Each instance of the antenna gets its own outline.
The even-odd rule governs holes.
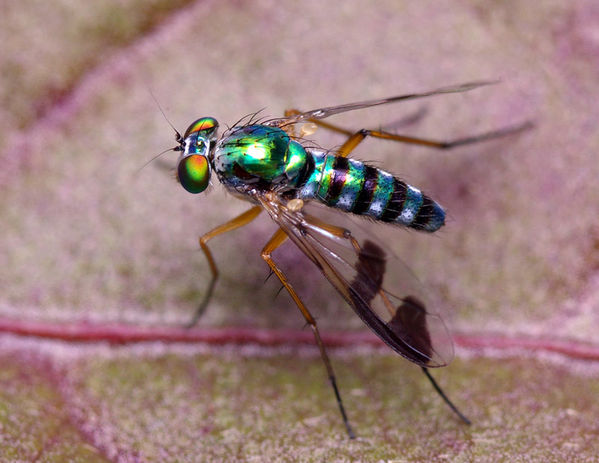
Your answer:
[[[167,149],[154,156],[146,162],[138,169],[135,171],[136,175],[138,174],[146,167],[151,163],[164,154],[170,151],[180,151],[180,147],[178,146],[176,147]]]
[[[160,104],[149,86],[146,87],[148,91],[163,117],[175,133],[177,143],[181,143],[183,139],[180,133],[174,126],[167,117]],[[181,146],[175,146],[177,147],[167,149],[161,152],[154,156],[146,162],[138,169],[135,172],[136,176],[146,167],[151,163],[164,154],[170,151],[180,151],[182,150]]]
[[[182,136],[180,133],[174,126],[167,117],[163,109],[150,88],[148,86],[148,90],[152,98],[156,104],[159,110],[166,121],[176,134],[176,141],[179,142],[182,140]],[[162,154],[165,152],[161,153]]]

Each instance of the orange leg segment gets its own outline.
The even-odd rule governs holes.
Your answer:
[[[312,330],[328,375],[331,384],[348,434],[351,439],[355,438],[355,435],[348,420],[337,385],[336,378],[329,358],[325,348],[317,326],[316,321],[287,279],[285,275],[272,259],[271,253],[284,243],[288,237],[282,229],[279,228],[263,248],[261,255],[289,293]]]
[[[195,325],[205,310],[212,296],[219,274],[217,267],[211,252],[207,245],[209,240],[217,236],[237,229],[246,225],[257,217],[262,210],[261,206],[255,206],[233,219],[213,229],[199,238],[199,244],[208,262],[211,272],[211,280],[209,284],[207,292],[195,313],[192,319],[186,326],[190,328]]]

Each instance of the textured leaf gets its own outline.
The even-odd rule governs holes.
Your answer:
[[[3,6],[0,33],[3,49],[0,65],[0,223],[0,320],[109,323],[176,327],[187,321],[205,292],[209,270],[198,249],[197,237],[248,207],[215,187],[200,197],[189,195],[155,164],[139,169],[161,150],[174,146],[173,134],[151,95],[180,131],[199,116],[215,116],[223,126],[264,107],[264,116],[280,116],[286,108],[308,109],[483,79],[500,79],[502,83],[470,92],[341,115],[333,120],[352,129],[386,127],[406,118],[413,122],[395,129],[403,133],[438,139],[458,138],[532,119],[536,129],[513,137],[446,152],[368,139],[354,152],[357,158],[375,161],[430,194],[448,209],[450,221],[436,237],[386,227],[376,229],[448,308],[444,316],[464,334],[553,339],[599,345],[599,230],[596,219],[599,194],[599,144],[597,6],[592,0],[531,2],[356,2],[128,1],[97,4],[18,2]],[[462,427],[409,365],[377,352],[334,355],[349,413],[361,439],[346,440],[319,358],[271,350],[266,358],[239,349],[198,351],[88,347],[1,335],[0,452],[7,461],[170,461],[248,460],[287,461],[382,460],[415,461],[593,461],[597,454],[596,366],[590,361],[575,369],[544,363],[536,354],[519,349],[510,360],[460,358],[437,376],[475,424]],[[268,273],[258,254],[273,228],[265,219],[210,243],[223,275],[202,325],[301,328],[303,322],[284,293],[276,298],[263,286]],[[360,322],[330,293],[314,311],[322,328],[361,329]],[[310,137],[326,148],[340,145],[344,140],[321,129]],[[301,269],[303,287],[318,287],[318,277]]]

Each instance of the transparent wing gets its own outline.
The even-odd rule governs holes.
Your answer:
[[[304,112],[287,117],[274,119],[265,122],[265,125],[276,126],[283,126],[288,124],[292,124],[311,119],[323,119],[336,114],[386,104],[407,100],[422,98],[440,94],[457,93],[468,91],[483,86],[490,85],[496,83],[495,81],[477,81],[454,86],[443,87],[434,90],[421,93],[405,94],[381,99],[371,100],[328,107],[320,108]]]
[[[368,327],[372,330],[390,347],[408,360],[425,367],[438,367],[447,365],[453,357],[452,341],[448,331],[438,313],[428,305],[420,283],[402,262],[386,250],[385,246],[370,233],[362,232],[360,228],[352,227],[353,231],[336,225],[342,217],[327,208],[306,207],[301,211],[291,211],[275,199],[266,200],[262,199],[262,203],[273,219],[287,234],[293,243],[310,259]]]

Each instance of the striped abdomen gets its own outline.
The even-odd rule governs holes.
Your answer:
[[[429,232],[434,232],[444,225],[445,213],[441,206],[417,189],[386,172],[358,161],[322,152],[310,151],[314,161],[314,169],[309,177],[299,189],[298,197],[304,199],[316,199],[329,206],[360,215],[365,215],[383,222],[393,223]]]

